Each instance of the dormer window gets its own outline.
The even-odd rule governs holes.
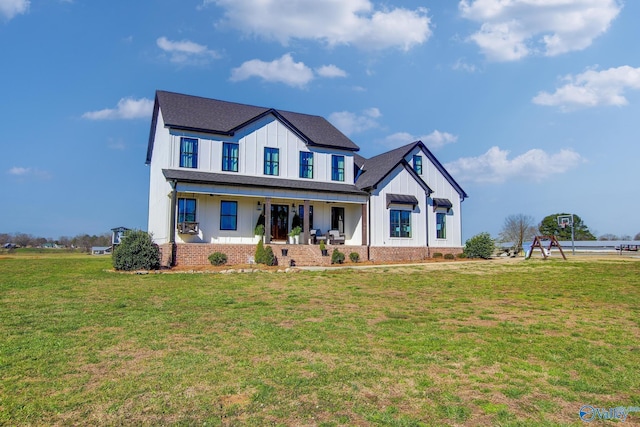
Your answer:
[[[413,158],[413,168],[415,172],[419,175],[422,175],[423,171],[422,155],[414,155]]]
[[[198,146],[198,139],[182,137],[180,141],[180,167],[189,168],[197,168]]]

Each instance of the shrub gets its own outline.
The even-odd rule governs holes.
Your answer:
[[[319,245],[319,249],[322,251],[326,250],[326,246],[324,240],[321,240]]]
[[[260,236],[264,236],[265,232],[265,228],[263,224],[258,224],[255,228],[254,233],[255,235]]]
[[[271,266],[276,265],[276,258],[271,247],[267,246],[265,249],[265,257],[264,262],[267,266]]]
[[[360,256],[359,255],[357,252],[351,252],[349,255],[350,260],[354,263],[358,263],[359,261]]]
[[[448,253],[444,255],[444,259],[451,260],[455,259],[455,256],[453,254],[449,253]]]
[[[434,254],[433,252],[432,258],[442,258],[443,256],[443,254],[439,252],[435,252]]]
[[[150,235],[146,232],[139,230],[127,230],[120,244],[115,247],[112,260],[114,268],[118,270],[130,271],[135,270],[143,270],[158,269],[160,266],[160,252],[158,246],[154,244]]]
[[[331,259],[331,263],[334,264],[341,264],[344,262],[345,256],[344,254],[340,252],[337,248],[335,248],[332,253]]]
[[[208,258],[208,259],[212,265],[218,266],[223,265],[227,263],[227,258],[226,254],[219,252],[215,252],[211,254],[210,254]]]
[[[467,255],[463,252],[458,254],[457,253],[457,257],[460,259],[464,259],[467,258]]]
[[[257,245],[256,250],[254,257],[254,259],[255,263],[260,264],[265,264],[265,254],[266,254],[263,242],[262,240],[259,240]]]
[[[465,244],[464,252],[468,258],[478,258],[489,259],[492,255],[494,251],[494,241],[487,232],[483,232],[467,240]]]

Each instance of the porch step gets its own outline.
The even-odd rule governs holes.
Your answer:
[[[273,251],[279,266],[283,266],[285,267],[298,265],[303,266],[316,266],[331,265],[331,256],[322,256],[320,249],[317,245],[288,245],[271,245]],[[286,249],[287,255],[282,255],[283,249]]]

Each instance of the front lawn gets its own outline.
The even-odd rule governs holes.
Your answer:
[[[331,270],[319,272],[224,274],[125,274],[109,272],[111,258],[73,255],[0,255],[0,425],[78,424],[319,425],[583,425],[578,413],[583,404],[601,408],[640,405],[640,260],[593,260],[442,263],[363,270]],[[630,413],[626,422],[640,422],[640,413]]]

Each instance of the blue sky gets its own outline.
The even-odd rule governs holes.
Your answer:
[[[149,168],[144,164],[154,92],[158,89],[324,116],[361,147],[360,155],[368,157],[421,138],[471,196],[463,204],[463,239],[484,231],[497,235],[507,214],[525,213],[540,221],[545,215],[563,211],[579,214],[593,232],[634,235],[640,231],[638,173],[640,122],[640,2],[628,0],[384,0],[164,0],[131,2],[96,0],[0,0],[0,112],[2,155],[0,159],[0,232],[23,232],[45,237],[74,236],[81,233],[101,234],[116,226],[146,229]]]

